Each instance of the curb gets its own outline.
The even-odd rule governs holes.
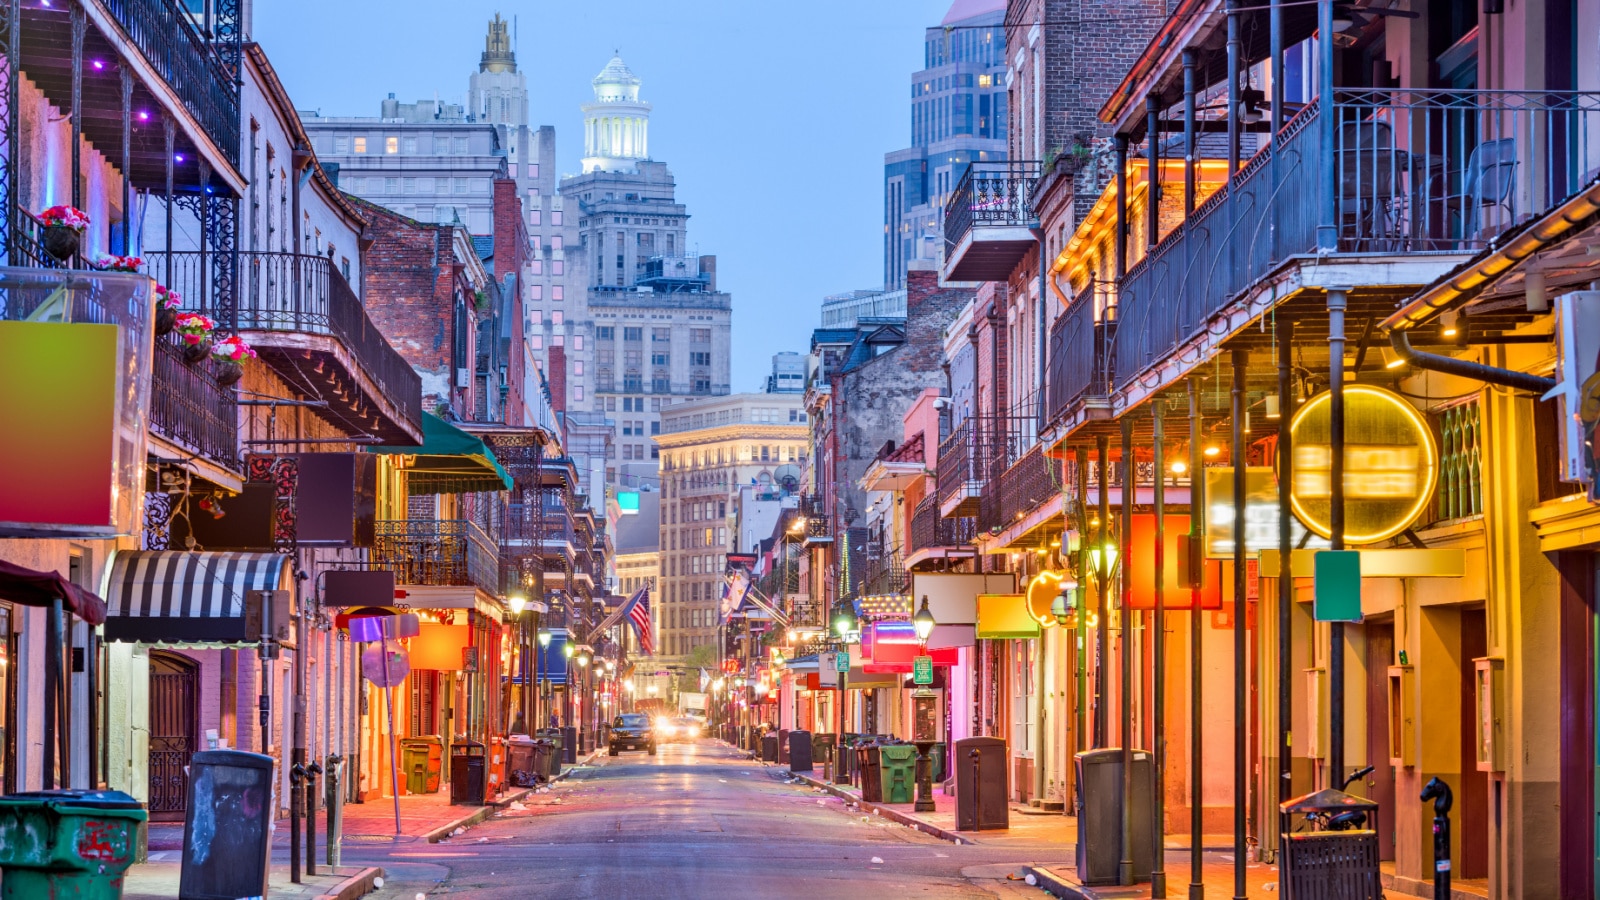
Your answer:
[[[336,885],[329,892],[318,895],[314,900],[353,900],[375,890],[375,880],[384,876],[385,872],[381,867],[367,867]]]
[[[1086,891],[1083,886],[1060,875],[1045,867],[1039,866],[1026,866],[1023,871],[1034,876],[1037,882],[1037,886],[1053,896],[1067,900],[1095,900],[1095,894]]]
[[[473,812],[451,821],[424,834],[423,839],[428,843],[437,843],[451,836],[457,828],[467,828],[486,821],[498,811],[509,806],[513,802],[519,801],[534,792],[535,788],[521,788],[503,795],[499,798],[477,808]],[[566,779],[577,767],[590,764],[597,754],[597,750],[571,764],[563,764],[563,771],[551,779],[551,784]]]
[[[814,787],[818,787],[835,796],[856,803],[863,809],[875,811],[882,817],[949,842],[960,845],[973,845],[977,842],[889,806],[865,801],[858,796],[830,783],[791,771],[791,775]]]

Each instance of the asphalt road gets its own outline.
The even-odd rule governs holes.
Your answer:
[[[800,784],[788,784],[779,769],[753,764],[724,743],[664,744],[656,757],[634,752],[607,759],[491,820],[441,844],[344,845],[344,864],[381,864],[390,875],[376,896],[384,900],[444,896],[495,898],[738,898],[873,899],[908,897],[1045,899],[1048,895],[1013,879],[1027,859],[1006,859],[1016,853],[984,846],[959,846],[846,808],[845,803]]]

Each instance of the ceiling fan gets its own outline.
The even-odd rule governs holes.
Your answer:
[[[1333,31],[1337,33],[1364,28],[1374,21],[1373,17],[1392,16],[1411,19],[1419,18],[1420,13],[1388,7],[1370,6],[1359,6],[1352,2],[1335,2],[1334,6],[1333,23]]]

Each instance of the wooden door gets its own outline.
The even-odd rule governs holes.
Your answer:
[[[1394,664],[1394,627],[1392,622],[1372,622],[1365,625],[1368,675],[1367,684],[1367,760],[1375,768],[1364,781],[1351,785],[1350,792],[1365,796],[1379,804],[1378,817],[1379,860],[1395,860],[1397,796],[1395,770],[1391,763],[1388,729],[1389,717],[1389,666]]]
[[[1457,819],[1455,826],[1460,842],[1458,856],[1454,861],[1456,878],[1488,878],[1490,816],[1488,774],[1477,769],[1476,749],[1476,675],[1473,660],[1487,655],[1486,611],[1480,608],[1463,610],[1461,614],[1461,684],[1460,785],[1454,791]]]
[[[183,821],[186,809],[188,779],[187,768],[197,747],[198,666],[194,662],[176,654],[151,650],[149,676],[149,813],[152,821]]]

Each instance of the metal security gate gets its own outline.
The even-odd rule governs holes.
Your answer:
[[[149,770],[149,811],[152,821],[184,821],[188,784],[187,767],[196,748],[198,681],[198,666],[184,657],[153,650],[150,655],[149,713],[150,717]]]

